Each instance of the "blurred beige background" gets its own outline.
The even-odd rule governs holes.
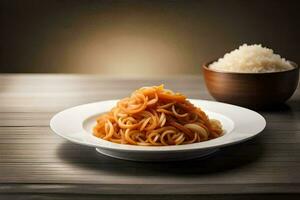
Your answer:
[[[202,0],[194,1],[190,0],[182,1],[143,1],[127,0],[117,1],[107,0],[103,1],[63,0],[59,1],[49,0],[38,1],[28,0],[2,0],[0,4],[1,8],[0,21],[1,30],[0,35],[0,73],[24,72],[43,73],[92,73],[126,75],[141,75],[146,76],[200,73],[200,65],[204,62],[220,57],[226,52],[236,48],[243,43],[261,43],[273,49],[284,57],[298,62],[300,53],[299,48],[299,3],[295,1],[232,1]]]

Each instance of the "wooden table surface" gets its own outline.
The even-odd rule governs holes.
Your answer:
[[[290,101],[276,110],[259,112],[267,119],[267,126],[263,133],[251,141],[225,148],[207,159],[198,159],[181,162],[159,163],[146,163],[118,160],[101,155],[91,148],[71,143],[55,135],[49,128],[49,120],[57,112],[63,109],[77,105],[96,101],[120,98],[126,96],[133,90],[142,86],[165,83],[166,87],[183,93],[191,98],[212,99],[206,91],[201,75],[193,76],[167,77],[157,78],[129,78],[83,75],[49,75],[1,74],[0,79],[0,199],[82,199],[99,199],[99,194],[106,199],[169,199],[193,199],[200,196],[210,199],[264,199],[269,196],[273,199],[290,198],[298,199],[300,192],[300,93],[299,88]]]

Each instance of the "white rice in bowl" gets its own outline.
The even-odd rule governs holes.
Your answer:
[[[243,44],[243,45],[229,53],[225,54],[223,58],[221,58],[217,61],[209,65],[209,68],[217,71],[226,72],[250,73],[259,73],[274,72],[285,71],[290,70],[294,68],[292,64],[277,54],[274,54],[272,49],[264,48],[261,44],[257,45],[258,44],[251,45]]]

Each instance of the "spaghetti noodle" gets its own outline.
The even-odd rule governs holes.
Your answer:
[[[171,90],[164,89],[163,85],[160,86],[146,87],[141,88],[132,93],[130,97],[125,98],[119,101],[116,106],[109,112],[104,114],[97,118],[97,125],[93,128],[93,133],[96,137],[116,143],[125,144],[150,146],[173,145],[188,144],[205,141],[219,137],[223,134],[221,123],[217,120],[213,119],[209,119],[206,113],[189,102],[184,95],[172,92]]]

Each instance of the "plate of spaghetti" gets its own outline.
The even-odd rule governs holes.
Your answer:
[[[247,140],[255,136],[263,130],[266,124],[265,119],[259,114],[251,110],[233,105],[210,101],[192,99],[188,99],[182,94],[165,89],[163,85],[158,86],[143,87],[134,91],[131,95],[120,100],[111,100],[98,102],[77,106],[58,113],[51,119],[50,126],[55,133],[72,142],[93,147],[100,153],[117,158],[139,161],[158,161],[181,160],[207,156],[223,147]]]

